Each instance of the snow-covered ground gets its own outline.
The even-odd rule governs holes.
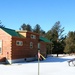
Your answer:
[[[39,75],[75,75],[75,65],[74,67],[71,63],[71,67],[70,65],[69,67],[67,61],[71,59],[75,58],[74,54],[73,56],[68,56],[62,57],[64,56],[56,57],[47,57],[46,60],[41,61],[40,64],[40,68]],[[0,64],[0,75],[38,75],[38,65],[37,61],[32,61],[34,62],[27,62],[15,63],[11,65],[8,65]]]

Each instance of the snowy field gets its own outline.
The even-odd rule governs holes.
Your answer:
[[[39,75],[75,75],[75,65],[74,67],[71,63],[71,67],[70,65],[69,67],[67,61],[71,59],[75,58],[74,54],[73,56],[63,56],[65,57],[61,56],[57,57],[53,56],[55,57],[49,57],[49,55],[46,59],[46,60],[41,61],[40,64],[40,74]],[[8,65],[0,64],[0,75],[38,75],[38,64],[36,60],[35,62],[27,62],[15,63],[11,65]]]

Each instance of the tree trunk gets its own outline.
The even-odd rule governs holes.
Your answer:
[[[58,53],[57,56],[58,58]]]

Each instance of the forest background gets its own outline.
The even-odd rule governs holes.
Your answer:
[[[75,31],[69,31],[67,35],[64,34],[65,29],[64,28],[63,26],[62,28],[60,21],[56,21],[58,22],[55,22],[53,26],[52,25],[51,29],[46,32],[44,32],[46,31],[42,29],[39,24],[36,24],[34,28],[31,28],[33,27],[29,24],[27,24],[23,23],[19,28],[19,30],[25,30],[37,33],[41,36],[46,38],[51,41],[51,44],[48,44],[47,47],[47,54],[57,54],[58,57],[58,54],[69,53],[70,54],[71,53],[75,53]],[[0,21],[0,27],[4,27],[6,26],[2,24],[1,19]],[[7,26],[6,28],[8,28]]]

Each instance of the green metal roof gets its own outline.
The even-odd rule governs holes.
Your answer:
[[[9,34],[9,35],[18,37],[22,37],[22,35],[21,35],[17,32],[14,30],[2,27],[0,27],[0,28]]]
[[[44,37],[40,37],[39,39],[44,42],[48,43],[52,42],[51,41]]]

